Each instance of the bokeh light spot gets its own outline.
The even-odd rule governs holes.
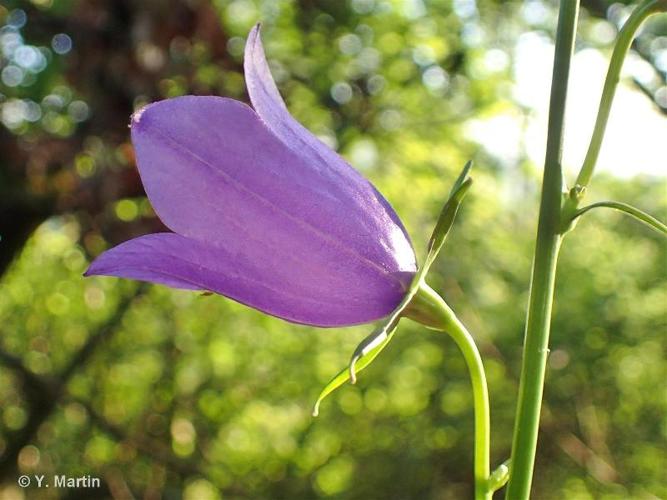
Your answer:
[[[66,54],[71,50],[73,45],[72,40],[70,36],[64,33],[61,33],[54,35],[51,42],[51,46],[54,52],[60,55]]]

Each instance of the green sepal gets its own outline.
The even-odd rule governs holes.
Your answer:
[[[417,292],[423,276],[420,270],[413,280],[408,291],[401,302],[394,310],[383,324],[377,328],[358,345],[352,356],[348,367],[340,371],[325,387],[321,392],[315,404],[312,414],[317,417],[321,401],[337,388],[349,381],[356,384],[356,373],[362,370],[370,364],[391,340],[395,332],[403,312]]]
[[[354,351],[348,367],[349,379],[352,384],[356,384],[356,376],[357,366],[359,363],[359,370],[368,365],[372,360],[371,358],[362,366],[360,363],[368,358],[371,353],[376,351],[377,346],[381,348],[375,353],[374,357],[385,347],[393,335],[401,318],[396,317],[396,319],[387,323],[374,331],[361,342]]]
[[[345,368],[338,373],[325,387],[320,394],[314,406],[312,413],[314,417],[318,416],[320,403],[330,394],[339,387],[351,379],[351,372],[349,368]],[[387,332],[385,338],[380,342],[358,358],[356,365],[356,370],[360,371],[367,367],[384,348],[389,342],[393,336],[396,330],[396,325],[394,328]]]
[[[447,200],[442,209],[432,235],[429,241],[427,257],[420,271],[420,275],[425,275],[439,253],[452,226],[460,205],[472,183],[472,179],[469,175],[472,165],[472,161],[468,161],[455,182]]]
[[[658,232],[667,237],[667,225],[650,215],[628,204],[614,201],[601,201],[603,202],[594,203],[580,209],[572,216],[572,221],[589,211],[596,208],[610,208],[621,212],[634,218],[640,222],[647,225]]]
[[[473,161],[469,160],[464,166],[463,168],[451,189],[448,198],[452,198],[460,188],[464,182],[470,178],[470,175],[469,175],[473,165]]]

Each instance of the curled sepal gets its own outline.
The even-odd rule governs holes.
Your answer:
[[[367,367],[390,341],[396,330],[396,325],[391,329],[386,331],[384,327],[377,330],[366,339],[374,336],[379,340],[372,344],[368,344],[368,348],[361,354],[356,362],[356,370],[360,371]],[[314,417],[318,416],[320,403],[330,394],[339,387],[351,379],[351,369],[345,368],[338,373],[325,387],[321,392],[314,406],[312,413]],[[376,334],[381,331],[380,335]]]
[[[352,384],[356,383],[357,364],[359,371],[369,364],[373,360],[368,358],[370,353],[375,352],[373,358],[386,346],[393,335],[400,320],[400,315],[392,315],[390,321],[374,331],[368,336],[358,345],[353,354],[348,369],[349,375],[349,379]],[[362,367],[361,360],[369,359]],[[379,350],[375,351],[378,346]]]
[[[572,221],[589,211],[595,208],[611,208],[619,211],[634,218],[640,222],[647,225],[658,232],[667,237],[667,225],[650,215],[630,205],[621,202],[611,201],[602,201],[589,205],[578,210],[573,214]]]
[[[472,183],[472,179],[469,175],[473,162],[468,160],[454,184],[447,200],[442,209],[432,235],[429,241],[427,256],[419,273],[422,277],[425,276],[441,249],[448,234],[452,226],[461,203]]]
[[[340,371],[325,387],[321,392],[315,404],[312,415],[317,416],[319,412],[319,406],[322,400],[339,387],[349,381],[356,384],[356,373],[367,367],[388,344],[395,332],[403,312],[417,292],[422,279],[423,273],[419,272],[413,280],[408,291],[401,302],[382,325],[376,329],[359,344],[353,354],[348,367]]]
[[[385,322],[358,345],[353,354],[348,367],[340,371],[325,387],[321,392],[314,406],[312,415],[317,416],[319,412],[319,406],[322,400],[343,384],[349,381],[356,384],[356,373],[368,366],[386,346],[393,336],[404,311],[408,306],[419,289],[419,288],[425,274],[421,269],[415,276],[406,294],[398,306],[394,309]]]

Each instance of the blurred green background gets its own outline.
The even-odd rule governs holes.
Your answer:
[[[127,126],[131,111],[147,102],[186,93],[224,95],[247,101],[242,72],[243,37],[259,19],[274,75],[293,114],[370,178],[398,210],[421,255],[441,205],[460,167],[469,158],[476,160],[475,184],[430,279],[472,331],[484,356],[491,391],[493,464],[509,457],[540,180],[543,139],[534,137],[544,118],[529,98],[533,90],[548,94],[548,65],[537,54],[517,63],[528,47],[551,47],[557,4],[549,1],[503,2],[488,0],[148,0],[11,0],[0,7],[0,498],[371,499],[469,499],[472,480],[472,399],[464,363],[452,341],[406,320],[391,345],[353,386],[346,386],[323,403],[320,418],[309,415],[319,390],[348,360],[352,350],[373,326],[322,330],[288,324],[218,297],[106,278],[83,279],[81,275],[94,255],[130,237],[162,229],[145,197],[136,171]],[[592,212],[566,240],[562,252],[534,492],[535,499],[667,499],[665,363],[667,249],[657,234],[615,213]],[[651,159],[596,175],[588,200],[620,199],[667,219],[666,155],[655,135],[667,130],[667,19],[649,22],[635,45],[623,81],[623,94],[644,109],[644,120],[611,115],[628,135],[605,146],[638,158],[648,151]],[[576,53],[607,58],[618,24],[629,12],[621,3],[585,1]],[[102,490],[18,488],[19,474],[92,475],[103,479]],[[576,107],[568,117],[577,137],[587,138],[591,117]],[[605,67],[575,89],[596,103]],[[645,144],[634,143],[629,134],[650,138]]]

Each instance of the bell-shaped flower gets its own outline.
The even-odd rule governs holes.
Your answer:
[[[85,275],[106,275],[147,281],[184,289],[211,291],[288,321],[326,327],[366,323],[389,315],[404,298],[416,273],[415,255],[408,235],[397,215],[380,193],[340,156],[317,139],[290,115],[269,72],[257,25],[248,36],[244,64],[246,82],[253,108],[232,99],[209,96],[184,96],[150,104],[132,116],[131,134],[143,187],[157,215],[172,232],[145,235],[126,242],[98,256]]]

